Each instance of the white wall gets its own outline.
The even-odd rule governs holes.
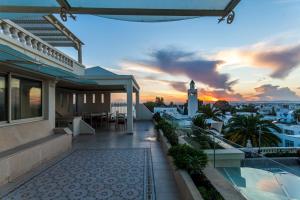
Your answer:
[[[110,112],[110,104],[111,100],[110,93],[106,92],[96,91],[91,91],[85,92],[68,90],[59,88],[57,88],[56,97],[56,111],[63,116],[73,116],[76,112],[80,114],[81,113],[85,113]],[[73,104],[73,95],[75,92],[77,97],[76,100],[76,105]],[[101,97],[102,93],[104,96],[104,103],[101,102]],[[93,103],[93,94],[95,94],[95,103]],[[86,103],[84,103],[84,93],[86,96]]]
[[[137,107],[138,105],[138,109],[136,109],[136,119],[139,120],[152,120],[153,114],[144,104],[138,104]]]
[[[156,112],[160,113],[169,112],[175,113],[179,113],[177,111],[177,108],[175,107],[154,107],[154,113],[158,113]]]
[[[83,92],[79,94],[78,93],[77,104],[77,112],[80,113],[93,113],[110,112],[110,106],[111,100],[110,93],[106,92],[96,91],[94,92]],[[102,104],[101,99],[101,94],[104,94],[104,101]],[[84,94],[86,94],[86,103],[84,103]],[[95,103],[93,103],[93,94],[95,94]]]
[[[75,106],[73,104],[73,93],[71,90],[67,90],[59,88],[57,88],[56,91],[56,112],[61,115],[64,116],[73,116],[74,112],[74,108]]]

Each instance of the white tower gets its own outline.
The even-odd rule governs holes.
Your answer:
[[[197,113],[198,109],[198,104],[197,89],[195,89],[195,84],[193,80],[190,83],[190,89],[188,91],[188,116],[191,117],[192,117]]]

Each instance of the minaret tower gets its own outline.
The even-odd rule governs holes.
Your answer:
[[[190,89],[188,89],[188,116],[191,117],[192,117],[197,113],[198,109],[198,104],[197,89],[195,89],[195,82],[192,80],[190,83]]]

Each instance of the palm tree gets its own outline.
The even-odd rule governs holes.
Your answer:
[[[202,115],[198,115],[194,117],[193,120],[193,125],[194,125],[201,128],[202,129],[207,129],[208,127],[208,125],[206,121],[207,119]]]
[[[215,107],[211,107],[210,104],[205,104],[207,105],[204,105],[199,108],[199,112],[202,113],[203,116],[207,119],[212,119],[217,121],[221,121],[221,119],[223,115],[221,111]]]
[[[246,147],[247,140],[250,140],[253,146],[258,147],[259,145],[259,136],[261,130],[261,146],[277,146],[281,141],[277,136],[272,133],[272,131],[280,132],[281,130],[280,128],[271,122],[266,120],[262,120],[260,116],[256,116],[253,115],[249,116],[235,116],[230,119],[227,126],[224,131],[225,131],[225,137],[233,142]]]
[[[297,123],[299,123],[300,119],[300,109],[298,109],[294,111],[294,116]]]

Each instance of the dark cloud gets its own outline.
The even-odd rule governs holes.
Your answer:
[[[157,68],[162,71],[172,75],[185,75],[190,78],[198,82],[201,82],[210,86],[210,87],[231,90],[231,86],[236,82],[229,82],[229,76],[226,74],[222,74],[217,71],[217,65],[223,63],[223,61],[217,60],[209,60],[199,57],[198,58],[194,52],[187,52],[174,49],[164,49],[155,51],[150,54],[151,58],[150,60],[139,61],[143,63],[141,64],[147,65],[150,67]]]
[[[249,54],[253,56],[252,58],[254,62],[254,64],[267,67],[271,67],[273,70],[271,77],[275,78],[279,78],[281,79],[287,77],[291,71],[300,65],[300,43],[299,45],[282,48],[280,49],[260,51],[260,52],[251,53]]]
[[[187,90],[186,83],[182,82],[170,82],[170,86],[171,86],[176,90],[182,92],[187,92]]]
[[[293,91],[287,87],[283,87],[275,86],[270,84],[266,84],[259,87],[255,88],[256,93],[257,93],[254,97],[258,100],[263,101],[290,100],[294,101],[299,100],[300,100],[300,97]]]
[[[150,75],[152,76],[149,76],[145,77],[145,79],[150,80],[160,81],[161,82],[166,83],[176,90],[180,92],[187,92],[187,85],[186,87],[187,82],[179,81],[172,81],[159,79],[157,76]]]

